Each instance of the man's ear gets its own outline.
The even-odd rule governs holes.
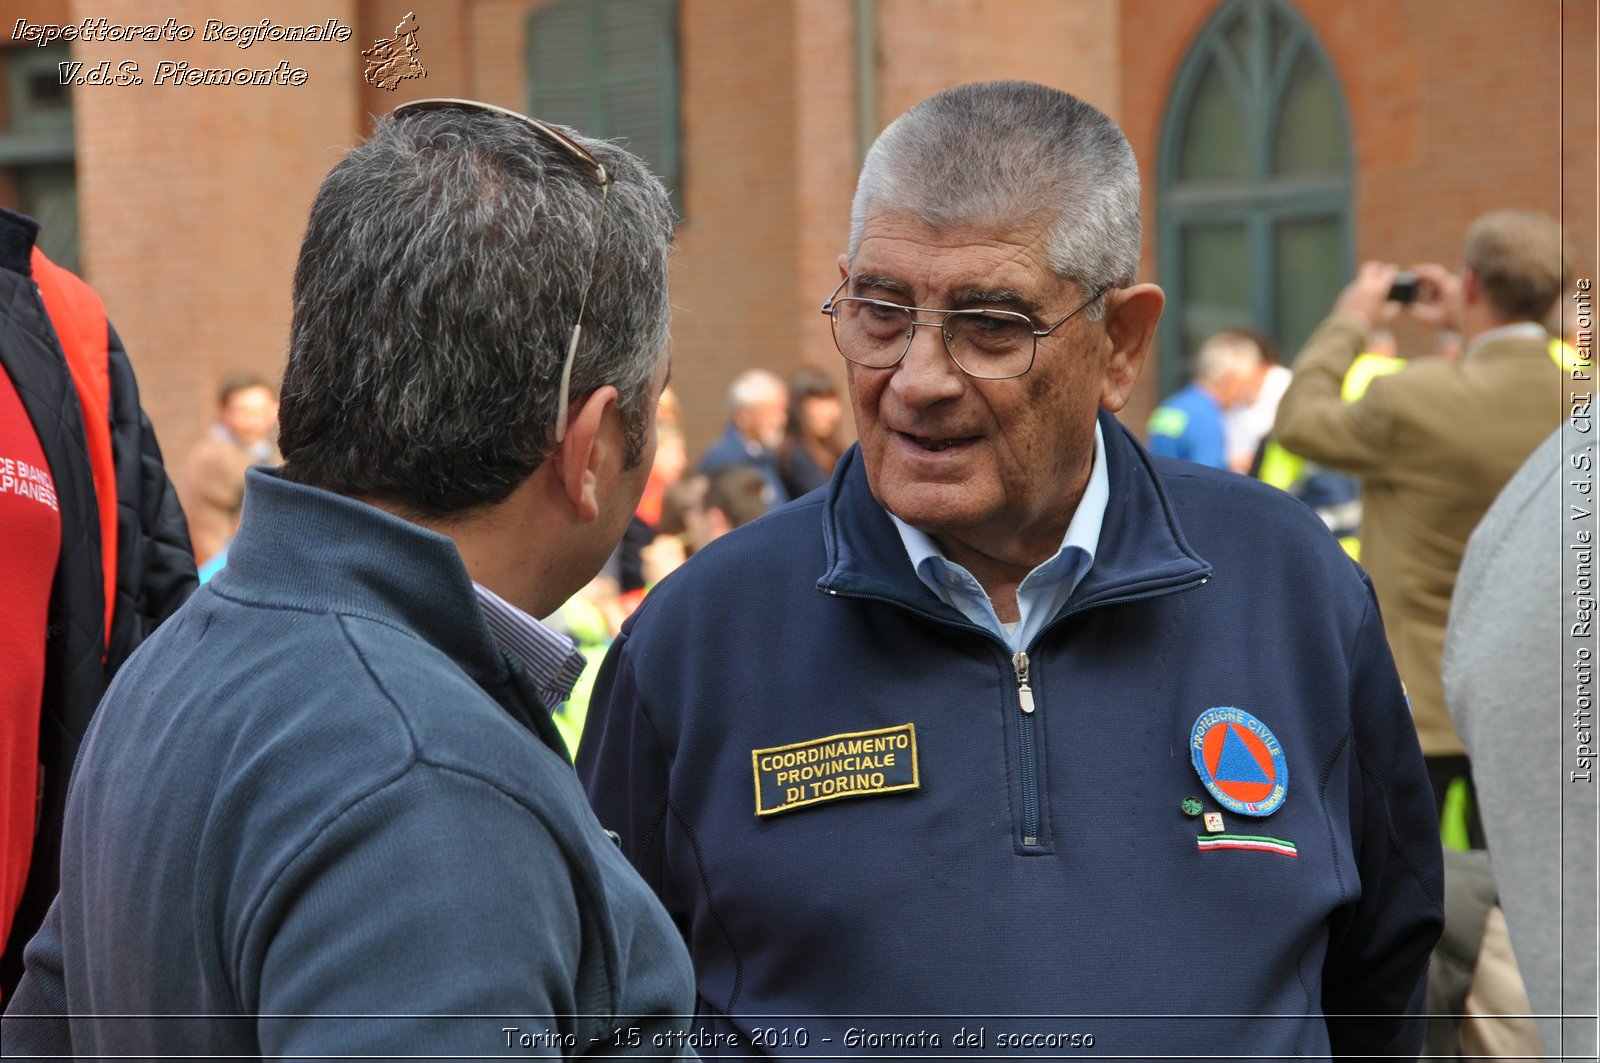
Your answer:
[[[1110,349],[1102,382],[1101,406],[1110,412],[1116,413],[1127,403],[1150,352],[1157,323],[1164,307],[1165,295],[1159,286],[1150,282],[1108,292],[1104,323]]]
[[[604,431],[609,414],[616,410],[619,395],[615,387],[607,385],[572,403],[565,437],[552,456],[557,474],[565,494],[581,522],[590,522],[597,518],[599,482],[611,456],[610,451],[621,444],[620,432],[608,436]],[[620,467],[621,459],[619,454],[614,465]]]
[[[841,280],[849,276],[849,271],[848,266],[849,262],[847,254],[842,253],[836,258]]]

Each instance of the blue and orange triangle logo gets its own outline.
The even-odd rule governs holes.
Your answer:
[[[1221,751],[1216,764],[1212,770],[1213,778],[1220,782],[1249,783],[1253,784],[1272,783],[1272,777],[1265,771],[1253,752],[1246,747],[1246,742],[1239,732],[1237,724],[1225,727]]]
[[[1264,816],[1276,811],[1286,797],[1288,776],[1286,759],[1282,747],[1269,728],[1252,714],[1233,707],[1216,707],[1203,712],[1197,720],[1191,734],[1192,763],[1206,789],[1227,809],[1243,815]]]

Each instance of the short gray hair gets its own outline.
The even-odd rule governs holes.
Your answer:
[[[741,372],[731,383],[727,395],[728,412],[732,413],[759,405],[770,398],[787,396],[787,386],[781,377],[770,371],[757,368]]]
[[[1140,184],[1136,159],[1122,131],[1103,112],[1064,92],[1028,82],[1004,81],[959,86],[925,99],[888,126],[866,156],[853,201],[849,253],[853,260],[869,213],[875,209],[904,211],[936,230],[963,223],[999,229],[1038,219],[1048,224],[1046,259],[1058,277],[1077,282],[1087,294],[1107,286],[1127,287],[1136,281],[1141,245]],[[1092,319],[1100,316],[1101,302],[1084,311]]]
[[[1194,376],[1199,380],[1219,382],[1236,373],[1254,371],[1264,360],[1260,346],[1254,338],[1242,332],[1229,330],[1215,334],[1202,343],[1195,356]]]
[[[422,517],[445,517],[504,500],[552,451],[560,373],[597,240],[601,240],[569,388],[574,400],[609,384],[618,389],[630,463],[641,460],[654,410],[652,384],[668,337],[667,253],[674,233],[667,193],[639,160],[617,146],[575,136],[612,174],[603,233],[596,234],[602,194],[590,168],[514,117],[451,109],[380,119],[371,138],[350,152],[325,179],[313,205],[295,276],[289,359],[282,387],[279,436],[288,478],[338,492],[386,501]]]

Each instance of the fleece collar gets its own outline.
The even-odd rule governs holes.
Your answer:
[[[1197,583],[1210,576],[1213,568],[1189,546],[1170,500],[1152,466],[1150,456],[1112,415],[1100,412],[1110,494],[1093,567],[1052,620],[1099,604],[1159,594]],[[890,517],[872,495],[858,444],[844,454],[825,493],[823,525],[827,567],[816,585],[824,594],[885,600],[946,624],[974,627],[960,612],[940,600],[920,581]]]
[[[285,479],[279,471],[256,466],[248,470],[241,526],[229,549],[227,565],[207,588],[233,600],[280,608],[358,616],[402,629],[446,654],[481,688],[554,749],[564,749],[529,675],[497,643],[480,606],[471,579],[451,539],[356,500]]]

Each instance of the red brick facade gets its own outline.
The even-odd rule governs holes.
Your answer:
[[[19,17],[43,23],[89,17],[143,23],[174,15],[180,23],[340,20],[354,31],[349,43],[102,43],[74,46],[73,59],[268,67],[284,59],[308,72],[302,87],[86,87],[74,89],[83,271],[102,293],[138,365],[148,406],[169,455],[181,455],[208,423],[216,378],[234,367],[278,374],[287,338],[290,275],[307,208],[321,176],[366,127],[366,115],[422,95],[465,95],[525,107],[526,17],[542,0],[298,0],[270,5],[190,0],[0,0],[0,48]],[[866,17],[874,50],[871,123],[879,126],[928,93],[966,81],[1009,76],[1050,83],[1095,102],[1123,124],[1145,171],[1145,276],[1156,280],[1154,160],[1171,83],[1192,41],[1221,0],[680,0],[678,17],[684,218],[673,263],[675,378],[694,451],[719,428],[724,386],[740,368],[762,364],[784,373],[809,361],[842,375],[817,306],[838,274],[833,260],[846,244],[849,200],[859,159],[857,36]],[[1345,96],[1355,147],[1356,258],[1456,262],[1464,229],[1474,215],[1499,206],[1534,206],[1563,216],[1587,277],[1595,275],[1595,1],[1291,0],[1330,56]],[[388,92],[363,84],[360,50],[391,31],[406,11],[415,11],[426,76]],[[1157,396],[1151,373],[1127,417],[1139,424]]]

